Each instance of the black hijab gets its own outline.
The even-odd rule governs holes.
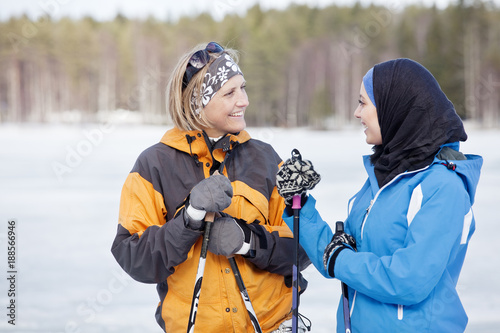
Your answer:
[[[374,165],[376,178],[380,187],[388,183],[397,175],[403,172],[420,169],[430,164],[443,144],[459,141],[465,141],[467,137],[461,119],[433,76],[425,67],[410,59],[397,59],[377,64],[373,70],[373,91],[382,138],[382,144],[374,146],[374,153],[371,157],[371,161]]]

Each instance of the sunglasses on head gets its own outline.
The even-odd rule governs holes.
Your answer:
[[[185,89],[190,81],[194,75],[200,71],[209,61],[210,57],[209,53],[220,53],[224,51],[224,48],[215,42],[211,42],[207,44],[205,49],[195,52],[191,57],[187,65],[186,70],[183,77],[183,90]]]

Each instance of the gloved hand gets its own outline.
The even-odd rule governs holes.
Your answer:
[[[278,192],[285,200],[286,205],[288,206],[292,205],[292,200],[294,195],[301,195],[306,193],[306,191],[314,188],[321,178],[319,174],[315,171],[311,162],[307,160],[302,160],[301,155],[297,149],[292,150],[292,157],[284,162],[277,174],[276,181]]]
[[[231,199],[233,195],[233,189],[230,181],[226,176],[215,174],[201,181],[191,190],[189,202],[184,215],[186,226],[192,229],[198,230],[202,227],[204,218],[207,211],[212,212],[219,212],[228,207],[231,203]]]
[[[332,238],[331,242],[326,246],[323,256],[323,262],[325,269],[331,277],[335,277],[334,272],[335,261],[342,250],[348,249],[351,250],[356,251],[356,242],[354,238],[343,231],[336,231]]]
[[[253,233],[243,220],[235,219],[231,217],[220,217],[215,219],[214,224],[212,227],[208,244],[208,250],[217,255],[223,255],[227,257],[236,254],[246,255],[252,247],[251,245],[253,240]]]

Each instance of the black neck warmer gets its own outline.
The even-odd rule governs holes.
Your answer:
[[[461,119],[457,114],[452,103],[448,99],[431,73],[419,63],[409,59],[396,59],[376,65],[373,72],[373,88],[377,114],[382,136],[382,144],[374,146],[374,153],[371,157],[371,161],[374,165],[379,186],[382,187],[402,172],[420,169],[430,164],[443,144],[458,141],[465,141],[467,137]]]

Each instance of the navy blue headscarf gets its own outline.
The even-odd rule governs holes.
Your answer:
[[[433,76],[425,67],[410,59],[397,59],[375,65],[373,69],[373,93],[382,136],[382,144],[374,146],[374,153],[370,158],[375,167],[375,172],[380,188],[388,183],[397,175],[403,172],[420,169],[430,164],[443,144],[459,141],[465,141],[467,137],[461,119]]]

